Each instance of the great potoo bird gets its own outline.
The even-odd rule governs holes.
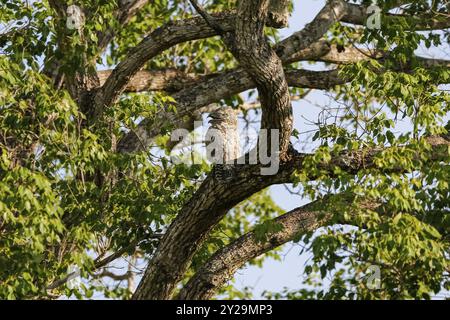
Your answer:
[[[82,9],[76,5],[69,5],[66,10],[67,18],[66,23],[66,27],[71,30],[78,30],[80,33],[83,28],[85,21],[85,17],[84,13]]]
[[[206,134],[206,141],[207,157],[215,166],[214,172],[216,177],[223,180],[227,180],[231,178],[231,170],[230,166],[234,163],[234,160],[238,158],[240,154],[240,147],[237,123],[237,112],[230,107],[225,107],[209,114],[211,125]]]

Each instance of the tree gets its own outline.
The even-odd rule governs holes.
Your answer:
[[[374,5],[367,1],[329,0],[307,26],[281,41],[277,30],[286,26],[292,2],[270,0],[208,1],[203,8],[197,1],[138,0],[122,1],[29,1],[11,0],[1,6],[0,107],[0,298],[91,297],[94,292],[102,292],[105,296],[140,299],[207,299],[216,296],[243,297],[229,282],[236,271],[247,263],[262,264],[256,257],[276,256],[279,245],[300,240],[314,257],[305,268],[306,284],[331,276],[331,285],[321,289],[308,286],[279,293],[267,293],[267,297],[356,299],[427,298],[449,287],[449,234],[450,126],[444,126],[449,114],[449,61],[416,54],[419,48],[448,50],[450,19],[447,1],[411,1],[383,0]],[[227,167],[229,178],[220,180],[214,173],[218,165],[179,163],[170,156],[175,144],[169,137],[178,129],[194,130],[194,121],[226,105],[245,113],[261,110],[258,157],[267,151],[279,161],[276,173],[264,174],[267,163],[250,161],[252,149],[237,163]],[[327,91],[334,99],[317,123],[313,139],[303,138],[293,126],[292,100],[304,98],[312,88]],[[292,182],[311,203],[283,214],[267,193],[268,186]],[[136,262],[146,265],[139,286],[133,289]],[[310,145],[309,153],[300,153],[291,143],[302,139]],[[306,70],[302,61],[326,65],[321,71]],[[378,281],[364,280],[375,267],[382,271]],[[130,266],[127,272],[117,275],[111,267],[117,264]],[[240,93],[249,90],[259,93],[257,101]],[[84,279],[78,286],[72,283],[77,275]],[[276,132],[270,140],[262,133]]]

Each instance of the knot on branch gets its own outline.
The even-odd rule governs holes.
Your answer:
[[[271,0],[269,8],[268,18],[269,22],[269,25],[275,28],[284,28],[288,26],[289,11],[288,8],[290,0]]]

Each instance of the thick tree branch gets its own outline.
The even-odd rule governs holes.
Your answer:
[[[177,112],[173,113],[162,110],[156,115],[156,119],[145,119],[138,125],[136,129],[128,133],[119,141],[118,148],[118,152],[127,153],[134,152],[144,149],[151,144],[154,138],[159,135],[163,127],[168,127],[181,128],[183,123],[194,114],[202,110],[202,108],[223,99],[255,87],[254,81],[246,72],[240,71],[233,71],[206,80],[193,87],[189,87],[171,96],[175,99]],[[287,70],[286,75],[289,85],[296,87],[320,89],[328,89],[336,85],[343,84],[345,81],[339,77],[337,70],[325,71],[293,70]]]
[[[177,44],[189,41],[207,38],[217,35],[217,31],[211,28],[207,22],[201,17],[192,18],[169,23],[157,29],[143,39],[140,44],[133,48],[126,57],[112,72],[103,85],[98,91],[95,98],[96,107],[101,109],[112,104],[125,89],[129,80],[151,59],[163,51]],[[225,32],[233,30],[235,18],[233,13],[228,12],[224,12],[213,15],[215,21],[222,29]]]
[[[221,79],[225,88],[236,88],[241,84],[240,89],[230,89],[226,96],[214,93],[216,102],[229,96],[255,87],[255,83],[250,77],[246,76],[241,80],[250,81],[244,84],[239,80],[234,77],[229,77],[225,74],[232,73],[237,70],[232,70],[221,73],[202,75],[191,73],[186,73],[180,70],[174,69],[163,69],[159,70],[143,70],[138,72],[130,79],[124,92],[163,91],[174,94],[188,88],[192,88],[214,78]],[[288,64],[300,61],[311,61],[324,62],[334,64],[349,64],[370,59],[383,59],[388,55],[383,52],[360,49],[352,47],[346,48],[339,48],[335,45],[331,45],[326,41],[322,40],[315,43],[309,47],[295,54],[283,63]],[[301,87],[313,89],[329,89],[335,85],[344,83],[346,79],[338,79],[337,71],[314,71],[289,69],[285,68],[285,72],[289,86],[296,87]],[[450,68],[450,60],[417,57],[414,58],[425,68],[437,66]],[[100,85],[103,85],[112,72],[112,70],[98,71],[98,77],[100,81]],[[327,83],[321,80],[327,78]],[[231,82],[225,82],[227,78]]]
[[[338,201],[341,206],[351,206],[355,198],[353,195],[340,194],[336,195],[330,195],[297,208],[274,219],[270,222],[279,226],[280,231],[267,234],[265,239],[259,239],[254,231],[249,232],[235,240],[215,253],[195,274],[183,288],[176,299],[189,300],[202,300],[212,298],[221,287],[234,276],[235,272],[248,262],[253,259],[282,245],[299,238],[302,235],[308,232],[314,231],[321,227],[337,223],[352,224],[351,221],[340,221],[336,220],[336,215],[342,213],[336,210],[336,204],[332,201]],[[358,209],[375,210],[382,214],[386,213],[381,203],[367,200],[362,201],[358,200]]]
[[[218,76],[218,74],[202,75],[191,73],[186,73],[180,70],[174,69],[163,69],[159,70],[146,70],[138,71],[128,82],[124,92],[164,91],[170,93],[174,93],[186,88],[195,86],[200,82]],[[111,74],[113,70],[104,70],[102,71],[98,71],[98,76],[102,86]]]
[[[293,125],[292,110],[288,85],[281,60],[269,44],[264,34],[265,22],[267,18],[270,1],[264,0],[243,0],[239,2],[236,25],[234,46],[230,49],[240,64],[255,82],[261,103],[262,113],[261,128],[279,131],[279,142],[277,148],[280,154],[280,158],[284,158],[287,152]],[[267,150],[272,150],[269,145]]]
[[[346,5],[344,1],[340,0],[333,0],[328,2],[316,16],[313,21],[308,24],[301,30],[292,34],[292,35],[279,43],[275,49],[279,57],[283,60],[285,60],[289,58],[297,52],[307,48],[312,44],[318,41],[328,31],[330,27],[341,19],[345,14]]]
[[[281,231],[267,235],[267,239],[263,241],[259,239],[254,231],[249,232],[218,251],[203,265],[182,289],[177,298],[183,300],[200,300],[212,298],[221,287],[234,276],[235,272],[248,262],[253,259],[284,244],[293,240],[302,234],[312,231],[327,224],[333,215],[324,211],[326,207],[323,200],[319,200],[293,210],[270,221],[280,226]]]
[[[219,92],[205,92],[205,99],[215,102],[255,87],[254,81],[248,76],[238,79],[227,75],[230,71],[218,74],[203,75],[189,74],[183,72],[175,69],[163,69],[165,70],[140,71],[130,80],[124,92],[129,93],[133,93],[149,91],[164,91],[176,95],[183,90],[187,90],[192,89],[203,83],[202,87],[205,88],[220,80],[229,79],[229,82],[224,82],[224,90]],[[330,89],[336,85],[345,83],[350,79],[345,79],[340,77],[337,69],[322,71],[317,71],[298,69],[285,69],[285,73],[289,86],[294,87],[323,90]],[[341,55],[334,47],[332,51],[320,58],[309,59],[312,60],[336,64],[347,64],[360,61],[367,60],[369,57],[357,50],[344,51]],[[450,60],[432,59],[417,57],[420,65],[426,68],[433,67],[445,67],[450,68]],[[103,83],[110,74],[111,70],[106,70],[97,72],[101,83]],[[406,72],[412,71],[409,69],[402,69]],[[209,80],[213,81],[206,85]],[[198,108],[202,108],[201,104]]]

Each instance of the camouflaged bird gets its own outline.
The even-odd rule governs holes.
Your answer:
[[[218,179],[229,180],[231,172],[231,167],[236,159],[240,156],[240,145],[238,133],[238,129],[237,112],[230,107],[223,107],[209,114],[210,124],[211,125],[206,134],[206,143],[208,159],[215,165],[215,174]]]

